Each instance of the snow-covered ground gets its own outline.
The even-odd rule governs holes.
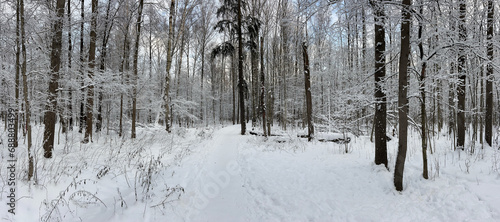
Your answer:
[[[37,185],[26,183],[26,153],[24,144],[18,148],[18,176],[16,216],[7,213],[7,183],[6,143],[2,144],[0,212],[2,220],[11,221],[251,221],[500,221],[500,152],[489,148],[482,150],[478,145],[473,155],[460,151],[452,151],[449,139],[443,135],[431,144],[434,152],[429,158],[430,180],[421,178],[422,159],[418,134],[411,135],[405,171],[403,192],[396,192],[391,181],[398,139],[389,142],[389,171],[382,166],[374,166],[374,146],[367,137],[352,137],[349,144],[313,141],[296,137],[296,132],[287,132],[282,138],[239,135],[239,125],[215,129],[207,128],[190,129],[178,128],[171,134],[167,134],[161,127],[139,128],[137,140],[123,139],[112,133],[108,136],[96,135],[92,144],[80,144],[80,135],[76,132],[70,133],[66,139],[62,135],[54,153],[54,158],[47,160],[42,158],[41,143],[42,129],[36,128],[34,136],[37,152]]]

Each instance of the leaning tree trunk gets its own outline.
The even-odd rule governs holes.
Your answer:
[[[54,145],[54,139],[56,116],[57,98],[56,91],[58,87],[59,72],[61,63],[62,33],[62,29],[64,13],[65,0],[57,0],[56,7],[56,18],[53,24],[51,33],[52,35],[52,41],[50,65],[50,70],[51,70],[48,89],[48,95],[46,107],[46,112],[44,116],[44,124],[45,128],[43,138],[44,158],[51,158]]]
[[[90,80],[93,80],[95,63],[96,40],[97,36],[96,32],[97,26],[97,14],[98,0],[92,0],[92,4],[91,27],[90,34],[89,57],[89,71],[88,76]],[[92,81],[88,88],[87,93],[87,107],[86,124],[86,128],[83,142],[86,143],[92,140],[93,118],[93,109],[94,99],[93,101],[94,93],[94,84]]]
[[[493,120],[493,37],[494,31],[493,27],[494,19],[493,21],[494,15],[494,5],[493,0],[488,0],[488,12],[487,19],[488,17],[487,26],[487,37],[488,43],[487,50],[487,54],[489,62],[487,65],[487,72],[486,77],[487,75],[486,88],[486,99],[485,103],[486,107],[485,122],[485,139],[489,146],[492,146],[492,138],[493,132],[492,128]]]
[[[407,147],[408,113],[409,107],[407,95],[408,85],[408,71],[410,40],[410,29],[411,11],[410,13],[411,0],[403,0],[401,34],[401,49],[399,65],[399,85],[398,102],[399,132],[398,152],[396,162],[394,174],[394,183],[396,190],[401,191],[403,190],[403,176]]]
[[[385,77],[386,70],[385,61],[386,61],[385,54],[385,27],[384,29],[385,17],[384,6],[381,1],[377,1],[372,4],[374,4],[375,24],[375,98],[376,102],[375,107],[374,123],[375,135],[375,165],[383,164],[387,167],[388,162],[387,157],[386,123],[386,96],[383,88],[383,84]]]

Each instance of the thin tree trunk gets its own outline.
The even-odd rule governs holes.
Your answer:
[[[133,93],[132,102],[133,100],[132,109],[132,124],[131,137],[132,139],[136,138],[136,119],[137,113],[136,109],[137,103],[137,95],[138,73],[138,58],[139,48],[140,38],[141,26],[142,14],[144,2],[144,0],[140,0],[138,12],[138,15],[136,27],[136,34],[133,65]]]
[[[14,135],[14,140],[13,145],[14,147],[18,147],[18,143],[19,121],[19,114],[20,100],[19,96],[20,92],[19,86],[20,88],[20,53],[21,55],[20,42],[21,37],[20,30],[20,9],[21,11],[20,1],[18,0],[16,3],[16,40],[15,42],[16,46],[16,50],[15,73],[15,110]],[[7,124],[8,120],[5,120],[6,125]]]
[[[244,94],[244,90],[247,89],[247,85],[243,77],[243,50],[242,27],[242,23],[241,0],[238,0],[237,12],[238,22],[237,28],[238,42],[238,87],[239,95],[238,97],[240,110],[239,108],[240,114],[240,118],[239,118],[241,126],[241,135],[245,135],[246,131],[245,110]]]
[[[175,10],[175,0],[171,0],[170,10],[169,15],[169,32],[167,42],[167,62],[166,67],[165,90],[164,94],[165,114],[165,123],[166,131],[170,133],[171,132],[170,117],[171,117],[170,110],[169,92],[170,88],[170,71],[171,67],[173,50],[172,43],[174,36],[174,31],[173,22]]]
[[[51,33],[52,35],[52,42],[50,68],[51,71],[48,89],[48,102],[46,105],[46,112],[44,118],[44,123],[45,127],[43,139],[44,157],[47,158],[51,158],[54,145],[55,125],[56,121],[57,93],[58,86],[59,72],[61,63],[62,33],[62,27],[64,12],[65,0],[57,0],[56,7],[56,18],[53,24]]]
[[[465,113],[466,79],[466,58],[465,51],[464,47],[460,46],[458,50],[458,59],[457,68],[459,80],[458,79],[457,90],[458,105],[457,118],[457,147],[464,150],[465,140]],[[459,40],[463,43],[465,43],[467,36],[465,24],[466,16],[466,5],[465,0],[461,0],[459,4],[459,21],[458,25],[459,33]]]
[[[84,110],[85,106],[85,102],[84,77],[84,25],[84,0],[81,0],[81,14],[80,35],[80,64],[81,86],[81,93],[80,108],[79,129],[79,133],[82,133],[85,126],[86,118]]]
[[[72,61],[72,37],[71,10],[71,1],[68,1],[67,6],[68,26],[69,26],[68,37],[68,70],[71,77]],[[69,117],[68,122],[68,128],[71,132],[73,129],[73,98],[72,94],[73,88],[70,86],[68,94],[69,94],[68,113]]]
[[[100,68],[101,72],[105,72],[105,61],[107,53],[107,44],[109,37],[109,32],[113,26],[113,22],[111,22],[111,24],[109,28],[108,29],[109,20],[109,16],[111,4],[111,1],[108,1],[106,12],[104,27],[103,37],[102,40],[100,60]],[[103,96],[103,92],[102,87],[99,87],[98,98],[98,109],[96,121],[96,132],[100,132],[102,128],[102,110]]]
[[[493,0],[488,0],[487,31],[487,54],[489,62],[487,63],[486,84],[486,99],[485,103],[486,107],[485,122],[485,140],[488,145],[491,146],[493,145],[492,140],[493,132],[492,128],[493,120],[493,61],[493,51],[494,19],[494,5]]]
[[[264,64],[264,52],[263,48],[264,42],[263,37],[260,37],[260,76],[261,88],[260,101],[260,105],[262,116],[262,122],[263,132],[264,136],[267,136],[266,125],[267,124],[266,117],[266,112],[265,93],[266,89],[265,84]]]
[[[420,58],[422,62],[420,77],[420,86],[421,102],[420,106],[421,110],[421,141],[422,145],[423,165],[423,178],[428,179],[427,155],[427,145],[426,114],[426,96],[425,89],[426,73],[427,61],[424,61],[424,53],[422,35],[423,29],[423,25],[421,20],[419,23],[418,37],[420,40],[418,45],[420,53]],[[423,15],[423,5],[420,5],[420,15]]]
[[[28,96],[28,89],[26,69],[27,69],[27,60],[25,42],[25,29],[24,6],[24,0],[20,0],[20,9],[21,43],[22,57],[23,59],[21,68],[21,72],[23,79],[23,94],[26,112],[25,117],[26,123],[27,137],[28,167],[28,182],[32,179],[34,175],[34,161],[32,147],[32,133],[30,120],[31,114],[31,109],[30,102]],[[61,37],[62,39],[62,34]]]
[[[88,76],[90,80],[93,80],[95,63],[95,56],[97,35],[96,31],[97,27],[97,14],[98,0],[92,0],[92,4],[91,27],[90,34],[89,57],[89,70]],[[83,142],[86,143],[90,141],[92,142],[93,117],[94,93],[94,82],[92,81],[88,88],[87,93],[87,103],[86,128]]]
[[[397,191],[403,191],[403,177],[405,161],[407,149],[407,141],[408,113],[409,107],[407,95],[408,87],[408,72],[410,40],[410,29],[411,11],[410,13],[411,0],[403,0],[401,34],[401,49],[399,65],[399,85],[398,102],[399,132],[398,154],[397,155],[394,176],[394,184]]]

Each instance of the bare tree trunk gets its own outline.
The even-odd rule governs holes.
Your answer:
[[[264,42],[263,37],[260,37],[260,76],[261,88],[260,101],[260,105],[262,116],[262,122],[263,132],[264,136],[267,136],[266,125],[267,124],[266,117],[266,112],[265,93],[266,89],[265,84],[264,64],[264,52],[263,48]]]
[[[128,72],[129,66],[129,61],[128,63],[129,55],[129,50],[130,44],[128,38],[128,33],[129,27],[130,26],[126,25],[124,36],[123,55],[121,65],[119,69],[119,71],[121,74],[121,84],[124,85],[125,83],[125,72]],[[119,131],[118,133],[120,137],[123,135],[123,105],[124,101],[123,96],[123,91],[120,95],[120,104],[119,125]]]
[[[22,61],[21,72],[23,79],[23,94],[26,112],[25,117],[26,122],[27,138],[28,144],[27,142],[28,162],[28,182],[32,179],[34,175],[34,164],[32,146],[32,133],[30,120],[31,114],[31,110],[30,102],[28,98],[28,89],[26,69],[27,67],[27,60],[25,42],[25,29],[24,6],[24,0],[19,0],[20,14],[21,39]],[[61,37],[62,39],[62,34]]]
[[[54,145],[55,126],[56,118],[57,96],[56,91],[58,87],[59,72],[61,63],[62,33],[62,27],[64,12],[65,0],[57,0],[56,7],[56,18],[53,24],[51,33],[52,35],[52,41],[51,56],[50,67],[51,71],[48,89],[48,102],[46,105],[46,112],[44,118],[44,123],[45,127],[43,139],[44,157],[47,158],[51,158]]]
[[[111,1],[108,1],[104,25],[104,29],[101,48],[100,63],[100,68],[101,72],[105,72],[105,61],[107,53],[107,44],[109,37],[109,32],[113,26],[113,22],[112,21],[110,27],[108,27],[109,21],[109,16],[111,4]],[[96,132],[100,132],[102,128],[102,112],[103,94],[102,87],[99,87],[100,89],[98,93],[98,109],[96,121]]]
[[[68,1],[67,6],[68,26],[69,26],[68,37],[68,70],[71,74],[72,62],[72,37],[71,10],[71,1]],[[68,128],[71,132],[73,129],[73,99],[72,92],[73,90],[71,86],[69,89],[68,95],[69,93],[68,113],[69,117],[67,123],[68,121]]]
[[[487,76],[486,85],[486,99],[485,103],[486,107],[485,122],[485,140],[488,145],[491,146],[493,145],[492,140],[493,132],[492,128],[493,120],[493,50],[494,20],[493,21],[494,15],[494,5],[493,0],[488,0],[488,4],[487,27],[487,54],[489,62],[487,65],[487,70],[486,78]]]
[[[457,86],[458,109],[457,114],[457,147],[463,150],[465,143],[465,107],[466,85],[466,58],[465,51],[464,47],[460,46],[458,50],[458,70],[457,68],[459,80]],[[459,4],[459,21],[458,26],[459,32],[459,40],[463,43],[465,43],[467,36],[465,24],[466,16],[466,5],[465,0],[461,0]]]
[[[427,61],[424,61],[424,53],[422,35],[423,30],[423,26],[422,21],[419,21],[418,37],[420,40],[418,45],[420,53],[420,58],[422,62],[420,77],[420,88],[421,102],[420,106],[421,110],[421,141],[422,145],[423,163],[423,178],[428,179],[427,155],[427,136],[426,123],[427,125],[426,116],[427,118],[426,109],[426,94],[425,89],[426,73]],[[420,15],[423,15],[423,5],[420,5]]]
[[[21,37],[20,30],[20,24],[21,10],[20,1],[18,0],[16,3],[16,40],[15,42],[16,46],[16,50],[15,73],[15,110],[14,135],[14,140],[13,145],[14,147],[18,147],[18,142],[19,122],[19,114],[20,102],[19,94],[20,88],[19,90],[20,84],[20,53],[21,55],[20,42]],[[6,119],[5,123],[9,122]]]
[[[308,47],[306,41],[304,40],[302,44],[303,53],[304,67],[305,88],[306,106],[307,119],[308,129],[308,141],[311,141],[314,137],[314,128],[312,120],[312,102],[311,89],[310,76],[309,63],[309,59],[307,49]]]
[[[375,165],[383,164],[387,167],[388,162],[387,157],[386,123],[386,96],[383,87],[383,83],[385,78],[386,68],[385,61],[386,63],[385,52],[385,30],[384,26],[385,20],[384,4],[380,1],[371,1],[374,8],[375,20],[375,99],[376,99],[374,120],[375,136]]]
[[[407,95],[408,87],[408,72],[410,40],[410,29],[411,11],[410,13],[411,0],[403,0],[401,34],[401,49],[399,65],[399,87],[398,102],[399,132],[398,152],[396,162],[394,174],[394,184],[397,191],[403,191],[403,179],[404,167],[407,149],[407,141],[408,113],[409,107]]]
[[[136,110],[137,100],[138,68],[138,58],[139,48],[140,38],[141,26],[142,14],[144,2],[144,0],[140,0],[138,12],[138,15],[136,27],[136,34],[133,65],[133,71],[134,73],[132,79],[133,77],[133,93],[132,102],[133,100],[132,109],[132,124],[131,137],[132,139],[136,138],[136,120],[137,112]]]
[[[89,70],[88,76],[90,80],[93,80],[95,63],[95,58],[96,44],[97,36],[96,32],[97,26],[97,14],[98,0],[92,0],[92,4],[91,27],[90,34],[89,57]],[[83,142],[86,143],[90,141],[92,142],[93,117],[94,93],[94,82],[91,82],[88,88],[87,93],[87,111],[86,128]]]
[[[241,135],[245,135],[246,131],[245,107],[244,96],[244,90],[248,88],[246,82],[243,77],[243,50],[242,27],[242,23],[241,0],[238,0],[237,12],[238,16],[237,32],[238,38],[238,87],[239,95],[238,97],[240,110],[239,108],[240,114],[240,118],[239,118],[241,126]]]
[[[170,86],[170,71],[171,67],[173,50],[172,43],[174,36],[174,31],[173,22],[175,11],[175,0],[171,0],[170,10],[169,15],[169,32],[167,42],[167,54],[166,75],[166,79],[164,99],[165,109],[165,123],[166,131],[170,133],[171,132],[170,117],[171,117],[170,110],[169,94]]]
[[[86,118],[84,110],[85,106],[85,102],[84,77],[84,25],[84,0],[81,0],[81,14],[80,35],[80,63],[81,84],[81,93],[80,108],[79,129],[79,133],[82,133],[85,126]]]

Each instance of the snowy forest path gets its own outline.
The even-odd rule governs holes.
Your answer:
[[[239,221],[242,216],[247,214],[247,204],[246,192],[243,186],[243,178],[240,169],[238,152],[241,144],[244,141],[239,133],[239,125],[236,125],[223,128],[215,132],[212,138],[205,143],[198,156],[203,159],[194,158],[193,163],[195,167],[191,169],[190,178],[186,188],[187,195],[191,206],[187,213],[186,218],[193,221]]]

